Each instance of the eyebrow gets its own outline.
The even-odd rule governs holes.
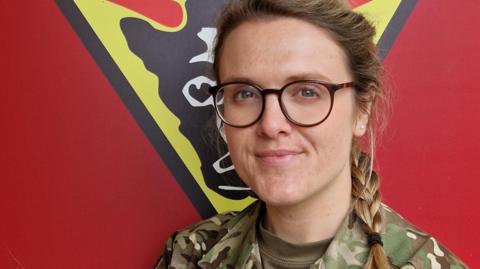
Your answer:
[[[319,73],[297,73],[299,74],[291,75],[284,79],[284,83],[287,83],[298,80],[318,80],[326,82],[332,82],[331,79]],[[235,82],[246,82],[258,85],[259,83],[251,78],[239,76],[232,76],[234,77],[229,77],[223,81],[222,82],[222,83]]]
[[[288,77],[286,78],[286,82],[291,82],[289,81],[312,79],[319,80],[327,82],[332,82],[330,78],[319,73],[300,73]]]

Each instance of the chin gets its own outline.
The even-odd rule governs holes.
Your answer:
[[[304,199],[303,194],[302,196],[303,191],[298,190],[294,190],[286,191],[286,189],[275,188],[261,190],[255,191],[259,198],[268,205],[273,206],[279,207],[284,206],[290,206],[295,205],[301,203]]]
[[[265,199],[259,196],[260,200],[262,200],[266,205],[279,208],[282,207],[289,207],[301,204],[302,199],[294,199],[286,198],[276,199],[268,197]]]

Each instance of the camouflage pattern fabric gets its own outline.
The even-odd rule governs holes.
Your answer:
[[[259,247],[257,241],[256,226],[262,206],[261,202],[257,201],[238,214],[234,212],[224,213],[203,221],[185,230],[175,234],[168,240],[164,255],[157,264],[155,269],[187,269],[200,268],[204,269],[223,268],[231,269],[235,268],[262,269]],[[432,237],[410,224],[388,207],[383,205],[381,211],[384,217],[384,222],[382,234],[384,249],[391,263],[391,268],[414,269],[422,268],[441,269],[453,269],[468,268],[463,263]],[[323,257],[322,257],[308,268],[313,269],[338,269],[342,268],[361,269],[368,255],[369,248],[367,242],[366,236],[361,227],[361,221],[352,213],[347,216]]]

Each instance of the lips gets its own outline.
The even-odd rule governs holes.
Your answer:
[[[301,153],[300,151],[294,150],[290,150],[280,149],[278,150],[267,150],[256,152],[255,155],[262,163],[270,165],[285,165],[291,162],[297,158]]]

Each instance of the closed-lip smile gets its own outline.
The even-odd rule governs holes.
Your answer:
[[[261,161],[266,164],[273,165],[277,165],[286,164],[291,161],[297,156],[301,153],[301,152],[297,150],[281,149],[276,149],[278,150],[264,150],[258,151],[255,153],[255,157],[256,157]]]

